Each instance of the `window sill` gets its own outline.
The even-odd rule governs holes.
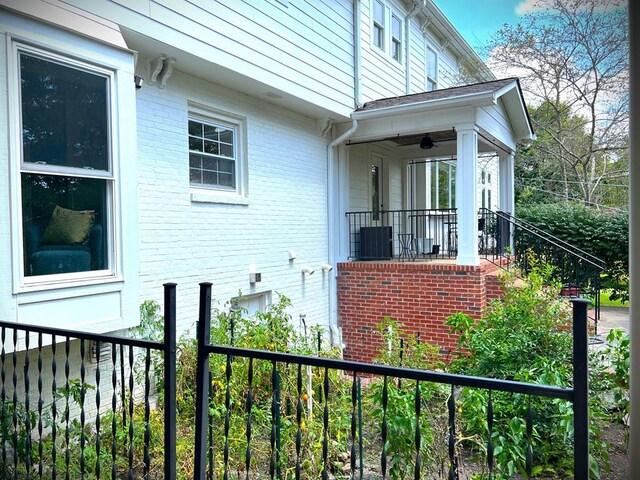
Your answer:
[[[247,197],[233,193],[226,193],[210,191],[194,191],[190,193],[191,202],[196,203],[209,203],[218,204],[241,205],[245,206],[249,205],[249,200]]]
[[[39,292],[54,291],[61,292],[59,291],[73,292],[83,288],[97,286],[97,288],[103,288],[121,290],[121,287],[112,287],[106,285],[123,284],[123,277],[110,274],[102,276],[85,277],[49,280],[38,281],[34,281],[26,283],[17,288],[13,293],[19,296],[33,294]],[[98,287],[101,285],[106,287]]]

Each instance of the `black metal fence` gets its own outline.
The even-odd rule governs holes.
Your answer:
[[[144,340],[14,323],[0,322],[0,478],[9,479],[144,478],[176,479],[176,384],[175,369],[176,347],[176,303],[175,284],[166,284],[164,292],[165,337],[163,343]],[[152,378],[154,373],[164,378],[164,396],[162,405],[154,405]],[[164,435],[160,438],[152,437],[151,415],[160,416],[158,422],[164,423]],[[151,358],[154,351],[161,355],[164,372],[152,372]],[[152,465],[150,451],[164,448],[164,465]],[[160,369],[160,363],[152,366]]]
[[[493,476],[495,454],[493,429],[494,409],[491,392],[504,392],[571,401],[573,405],[574,475],[576,479],[588,479],[587,301],[580,299],[573,299],[573,387],[565,388],[404,368],[266,351],[210,344],[211,284],[202,283],[200,293],[200,311],[197,332],[198,351],[197,374],[195,478],[249,478],[260,475],[284,479],[283,469],[288,469],[287,478],[302,479],[305,465],[314,464],[323,479],[331,478],[330,451],[337,434],[339,417],[334,414],[334,402],[337,396],[347,397],[350,413],[348,432],[349,454],[342,473],[352,479],[361,478],[367,461],[378,463],[381,478],[389,478],[389,465],[393,460],[388,453],[388,445],[399,439],[392,439],[392,426],[407,419],[390,417],[395,402],[408,400],[391,397],[391,386],[403,381],[415,382],[415,390],[408,405],[412,405],[413,431],[400,439],[412,452],[412,477],[417,480],[424,477],[422,447],[426,433],[421,426],[421,416],[429,414],[422,410],[424,403],[422,385],[444,385],[450,389],[446,403],[446,453],[444,477],[458,479],[458,470],[456,418],[459,414],[455,390],[465,387],[490,391],[486,410],[487,436],[484,440],[486,451],[484,462],[489,478]],[[376,378],[381,379],[379,449],[377,456],[363,458],[361,380]],[[320,406],[321,428],[314,438],[322,453],[312,459],[302,447],[304,439],[308,440],[305,423],[310,414],[304,387],[308,373],[312,368],[320,378],[320,389],[313,389],[316,405]],[[220,388],[223,392],[224,406],[212,404],[210,362],[215,357],[221,357],[216,364],[224,373]],[[534,416],[530,402],[526,418],[526,473],[530,477],[534,467],[534,449],[532,438]],[[351,387],[347,393],[332,390],[331,377],[337,375],[351,379]],[[288,377],[295,401],[283,400],[284,388],[281,383]],[[285,424],[294,438],[286,440],[281,437]],[[238,438],[238,418],[244,423],[242,438]],[[258,381],[264,387],[266,381],[270,394],[264,395],[264,388],[257,388]],[[222,428],[214,423],[214,411]],[[269,427],[264,429],[266,415]],[[232,418],[232,411],[241,413]],[[234,379],[242,378],[240,386]]]
[[[435,258],[448,258],[455,257],[457,253],[457,216],[456,209],[418,209],[414,210],[390,210],[359,212],[347,212],[350,252],[349,257],[353,259],[374,260],[395,258],[404,259],[412,259],[416,257]]]

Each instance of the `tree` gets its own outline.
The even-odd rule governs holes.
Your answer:
[[[614,0],[547,0],[531,13],[525,15],[516,26],[506,25],[496,33],[490,44],[490,62],[494,71],[518,76],[527,99],[531,107],[530,114],[538,139],[518,154],[518,161],[528,162],[529,172],[535,172],[546,186],[536,188],[558,198],[569,201],[578,199],[587,205],[599,205],[605,201],[621,201],[620,196],[611,196],[609,184],[617,185],[625,181],[624,173],[617,170],[624,167],[628,142],[628,62],[627,9]]]

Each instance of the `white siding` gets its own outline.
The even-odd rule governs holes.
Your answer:
[[[165,90],[147,86],[138,92],[138,108],[140,255],[141,298],[162,299],[162,282],[176,282],[178,286],[178,321],[180,331],[190,328],[197,319],[198,282],[213,282],[213,297],[221,306],[240,291],[246,294],[275,291],[292,299],[294,320],[300,312],[306,314],[307,322],[328,324],[328,276],[319,271],[320,264],[327,261],[326,166],[326,140],[317,135],[315,121],[255,99],[178,72],[171,79]],[[191,201],[188,172],[187,122],[189,101],[247,118],[248,205],[234,205]],[[251,288],[249,282],[250,267],[262,274],[262,281]],[[315,275],[303,277],[300,270],[305,264],[316,268]],[[289,249],[297,251],[297,260],[289,261]]]
[[[173,47],[230,70],[237,75],[253,79],[328,109],[347,114],[353,107],[353,3],[348,0],[297,0],[286,4],[273,0],[220,1],[202,0],[94,0],[89,6],[85,0],[67,0],[72,4],[108,18],[126,28],[166,43]],[[176,69],[186,68],[177,60]],[[211,76],[216,77],[216,70],[211,68]]]

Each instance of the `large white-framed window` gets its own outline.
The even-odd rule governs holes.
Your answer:
[[[432,91],[438,89],[438,55],[435,49],[428,45],[427,44],[426,51],[426,86],[425,84],[426,91]]]
[[[11,71],[16,73],[13,103],[17,116],[16,142],[19,203],[21,286],[111,277],[116,274],[114,204],[117,181],[113,162],[114,128],[113,123],[114,71],[35,46],[13,42]]]
[[[212,109],[190,105],[188,121],[189,181],[191,189],[200,189],[215,193],[242,195],[246,194],[246,163],[244,154],[245,118]]]
[[[401,64],[403,63],[403,50],[404,46],[403,37],[404,26],[401,13],[393,6],[388,2],[381,0],[371,0],[371,42],[378,52],[384,55],[389,59]]]

